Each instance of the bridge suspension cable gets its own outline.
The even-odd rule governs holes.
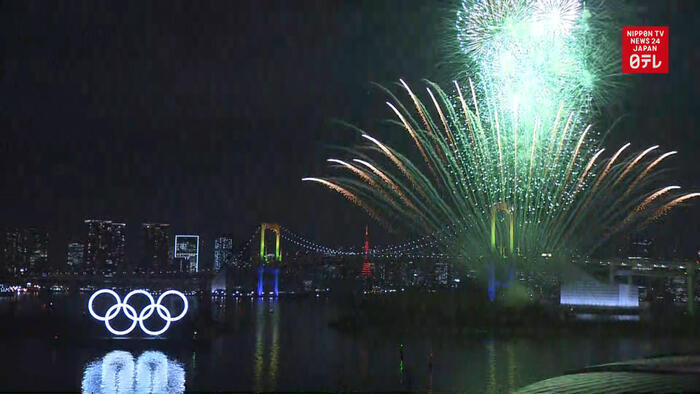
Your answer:
[[[354,250],[350,248],[346,249],[336,249],[321,245],[320,245],[301,236],[282,226],[282,238],[299,246],[308,250],[321,254],[333,256],[353,256],[360,255],[363,253],[361,249]]]
[[[369,249],[368,256],[376,258],[399,257],[434,258],[444,258],[449,256],[444,253],[434,252],[435,248],[445,244],[456,237],[458,233],[463,232],[464,227],[460,222],[455,222],[442,229],[413,240],[394,245],[390,244],[385,246],[376,247]],[[323,245],[317,243],[297,234],[285,227],[282,227],[281,236],[283,239],[296,245],[310,252],[316,253],[328,256],[362,256],[365,252],[360,248],[333,248]]]
[[[238,260],[241,261],[245,252],[250,246],[256,237],[260,232],[260,226],[256,226],[255,230],[252,232],[249,238],[244,244],[241,248],[236,255]]]

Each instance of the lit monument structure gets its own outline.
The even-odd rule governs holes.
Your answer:
[[[372,265],[369,261],[369,238],[368,229],[367,225],[365,231],[364,254],[364,260],[361,273],[363,279],[372,279]]]
[[[92,317],[103,322],[108,331],[114,335],[119,336],[128,335],[135,329],[138,324],[142,331],[147,334],[153,336],[161,335],[167,331],[171,323],[180,320],[187,314],[188,308],[188,301],[184,294],[175,290],[169,290],[162,293],[156,301],[148,291],[140,289],[134,290],[128,293],[122,300],[116,292],[110,289],[102,289],[93,293],[89,299],[88,304],[88,310]],[[99,315],[94,308],[95,301],[101,294],[110,295],[116,302],[107,308],[103,315]],[[170,310],[162,303],[165,298],[172,295],[179,297],[182,301],[182,311],[176,315],[171,314]],[[121,330],[115,329],[110,322],[119,315],[123,309],[124,315],[132,322],[128,328]],[[135,295],[140,295],[146,297],[150,303],[137,313],[136,309],[128,302]],[[158,330],[150,330],[145,324],[146,320],[153,316],[154,312],[165,322],[162,328]]]
[[[282,256],[280,246],[280,242],[281,228],[279,224],[273,223],[261,223],[260,230],[260,265],[258,269],[257,292],[258,297],[264,295],[265,274],[272,274],[274,282],[274,295],[278,297],[279,291],[279,264],[282,260]],[[274,231],[276,237],[274,253],[267,253],[265,242],[266,230]]]
[[[514,271],[511,260],[515,252],[513,212],[508,207],[505,203],[499,203],[491,207],[491,258],[499,261],[491,261],[489,265],[488,286],[488,293],[490,301],[494,301],[499,287],[507,288],[514,276]],[[508,264],[507,271],[507,279],[503,282],[497,281],[496,269],[496,265],[501,263]]]

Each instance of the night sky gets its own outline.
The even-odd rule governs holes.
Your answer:
[[[201,2],[49,2],[0,2],[1,99],[0,114],[2,172],[0,226],[40,226],[52,233],[51,260],[64,259],[66,239],[84,236],[86,217],[127,222],[129,251],[133,258],[141,222],[171,222],[176,233],[200,233],[207,243],[217,233],[232,233],[236,244],[244,242],[260,221],[276,221],[301,234],[328,245],[360,245],[366,222],[377,239],[390,239],[361,210],[317,185],[300,183],[301,176],[330,174],[324,160],[332,155],[332,145],[348,145],[358,140],[355,134],[332,123],[340,118],[372,131],[399,148],[409,143],[398,129],[387,129],[381,120],[391,117],[383,103],[386,97],[369,82],[390,85],[401,77],[416,85],[425,77],[446,85],[456,70],[448,60],[452,3],[401,0],[352,2],[326,1],[253,1]],[[669,177],[688,189],[700,189],[698,113],[700,47],[694,41],[700,13],[697,1],[636,1],[628,24],[670,25],[670,73],[666,75],[638,75],[628,79],[616,105],[605,109],[599,123],[602,129],[614,116],[627,115],[608,142],[615,145],[629,141],[638,149],[654,144],[681,152],[667,167],[673,170]],[[680,208],[665,221],[664,231],[656,230],[688,250],[700,248],[700,207]]]

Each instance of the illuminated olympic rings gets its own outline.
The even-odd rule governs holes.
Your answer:
[[[93,318],[104,322],[107,329],[114,335],[126,335],[133,331],[137,324],[140,326],[141,330],[147,334],[155,336],[163,334],[169,327],[172,322],[182,319],[188,311],[188,302],[184,294],[175,290],[168,290],[161,294],[155,303],[152,296],[148,291],[140,289],[129,292],[124,298],[123,303],[117,293],[110,289],[101,289],[92,294],[88,302],[88,309]],[[107,309],[104,316],[97,315],[93,309],[93,302],[100,294],[109,294],[115,299],[116,303]],[[180,297],[183,302],[183,310],[179,315],[172,317],[169,310],[165,306],[161,305],[162,300],[169,295],[175,295]],[[123,330],[117,330],[112,327],[110,321],[116,317],[122,309],[127,318],[131,319],[132,323],[129,327]],[[164,327],[160,330],[154,331],[150,330],[144,325],[144,321],[152,315],[154,311],[165,321]],[[131,297],[138,294],[145,296],[151,303],[143,308],[137,316],[136,309],[127,303]]]

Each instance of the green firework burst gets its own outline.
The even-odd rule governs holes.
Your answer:
[[[483,113],[473,86],[462,88],[456,82],[453,93],[449,94],[433,83],[427,82],[426,100],[422,100],[401,80],[406,97],[403,101],[388,89],[388,108],[395,118],[394,122],[414,143],[415,153],[400,153],[363,131],[364,146],[346,150],[347,159],[329,159],[333,166],[345,171],[336,177],[303,179],[321,183],[350,199],[388,227],[397,225],[424,233],[439,231],[450,225],[460,228],[449,241],[451,249],[458,248],[463,256],[476,260],[494,255],[531,257],[549,253],[566,256],[576,253],[588,254],[610,235],[622,230],[644,225],[679,203],[700,194],[677,194],[678,186],[653,187],[659,179],[658,166],[676,152],[661,153],[658,145],[633,154],[628,143],[609,155],[597,144],[589,127],[575,127],[572,113],[559,115],[549,123],[536,122],[527,138],[521,138],[506,126],[505,115],[494,112]]]

